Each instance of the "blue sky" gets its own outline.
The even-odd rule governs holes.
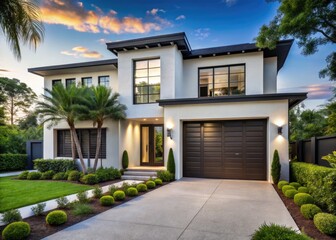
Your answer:
[[[116,57],[106,49],[105,41],[114,41],[177,32],[185,32],[193,49],[252,42],[257,35],[261,26],[269,22],[276,13],[278,2],[267,2],[263,0],[201,0],[172,0],[168,1],[148,0],[133,0],[123,1],[115,0],[77,1],[55,0],[40,0],[40,4],[43,20],[45,24],[45,41],[35,52],[27,48],[23,47],[23,56],[21,62],[17,62],[10,51],[3,35],[0,34],[0,68],[8,71],[0,71],[0,76],[15,77],[27,83],[38,94],[42,94],[43,82],[41,77],[27,73],[27,68],[32,67],[107,59]],[[300,50],[295,43],[283,68],[278,74],[278,90],[284,92],[309,91],[309,100],[305,101],[306,107],[313,108],[324,103],[331,95],[331,83],[326,79],[319,79],[318,74],[319,70],[325,66],[325,58],[331,51],[332,45],[321,47],[317,54],[310,56],[304,56],[300,54]]]

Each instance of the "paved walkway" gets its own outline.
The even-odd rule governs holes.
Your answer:
[[[0,173],[0,177],[1,177],[16,176],[22,173],[24,171],[15,171],[11,172],[8,172]],[[30,172],[34,171],[38,171],[36,170],[29,170]]]
[[[118,239],[148,239],[190,239],[194,240],[203,239],[238,239],[250,239],[250,235],[263,223],[275,223],[292,227],[296,229],[298,228],[272,186],[267,182],[247,181],[182,178],[184,179],[172,183],[128,202],[50,236],[46,239]]]

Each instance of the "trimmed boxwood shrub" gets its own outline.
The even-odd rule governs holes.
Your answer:
[[[299,206],[301,206],[305,204],[314,204],[314,200],[312,196],[310,194],[304,193],[299,193],[294,196],[294,203]]]
[[[121,178],[121,174],[119,170],[115,168],[111,167],[109,168],[101,168],[97,169],[95,173],[97,177],[99,182],[109,181],[110,180],[119,179]]]
[[[134,187],[129,187],[126,192],[127,194],[127,196],[137,196],[138,194],[138,190]]]
[[[289,185],[286,185],[282,187],[282,191],[284,195],[286,191],[292,189],[296,190],[295,189],[294,187]]]
[[[67,180],[67,178],[65,172],[61,172],[57,173],[54,175],[52,179],[55,180]]]
[[[161,179],[157,178],[154,180],[154,181],[156,185],[162,185],[163,184]]]
[[[174,180],[174,174],[173,174],[166,170],[159,170],[161,171],[157,171],[157,177],[161,179],[164,182],[169,182],[173,180]]]
[[[169,149],[168,159],[167,166],[167,170],[174,176],[175,176],[175,163],[174,156],[172,148]],[[172,178],[174,179],[174,177]]]
[[[308,188],[306,187],[299,187],[298,190],[299,193],[309,193]]]
[[[154,181],[150,180],[149,179],[146,183],[148,189],[151,189],[155,188],[156,185]]]
[[[22,170],[26,169],[27,163],[27,154],[0,154],[0,172],[3,171],[7,171]]]
[[[279,181],[277,185],[279,187],[277,188],[281,190],[283,186],[288,185],[290,184],[286,181],[284,180],[280,180],[282,181]]]
[[[81,175],[79,171],[75,170],[71,171],[70,171],[68,175],[68,179],[66,180],[73,181],[79,181]]]
[[[296,194],[298,194],[298,191],[295,189],[290,189],[286,191],[284,195],[288,198],[289,198],[293,199]]]
[[[146,184],[141,183],[136,186],[136,187],[139,193],[140,192],[146,192],[147,190],[148,189]]]
[[[305,235],[298,233],[294,230],[291,228],[274,224],[266,225],[268,224],[263,224],[254,232],[251,239],[254,240],[295,240],[312,240],[312,239]]]
[[[332,214],[324,213],[319,213],[314,216],[314,224],[318,230],[325,234],[330,235],[335,235],[336,233],[336,216]]]
[[[63,224],[67,221],[67,216],[66,212],[65,212],[61,210],[57,210],[50,212],[46,217],[46,223],[50,225],[57,226]]]
[[[28,180],[39,180],[41,178],[42,174],[43,173],[37,172],[30,172],[27,177]]]
[[[2,238],[5,240],[22,240],[27,238],[30,234],[30,226],[28,223],[24,222],[14,222],[5,227],[5,228],[2,233]]]
[[[293,188],[297,189],[302,186],[301,185],[301,184],[296,182],[292,182],[288,185],[295,187]]]
[[[111,196],[104,196],[100,198],[100,204],[103,206],[110,206],[114,204],[114,202],[115,202],[113,197]]]
[[[274,184],[278,184],[280,178],[281,168],[280,160],[278,152],[278,150],[275,150],[273,156],[273,160],[271,166],[271,173],[272,179]]]
[[[98,183],[98,179],[96,175],[97,174],[88,174],[86,175],[82,178],[82,182],[89,185],[93,185]]]
[[[126,150],[124,150],[122,157],[122,167],[123,169],[127,169],[129,164],[129,159],[128,154]]]
[[[118,190],[113,193],[113,198],[117,201],[121,201],[125,199],[125,192],[121,190]]]
[[[29,172],[30,171],[24,171],[20,174],[19,174],[18,178],[22,180],[27,179]]]
[[[73,160],[63,159],[37,159],[33,161],[34,163],[34,168],[41,172],[45,172],[51,170],[52,170],[56,173],[61,172],[65,172],[71,170],[76,170],[76,166],[74,161]]]
[[[317,213],[321,213],[322,211],[319,207],[314,204],[305,204],[301,206],[300,209],[301,214],[307,219],[313,219],[314,217]]]
[[[50,171],[47,171],[43,173],[42,174],[41,179],[46,180],[51,180],[55,174],[53,170],[48,170]]]

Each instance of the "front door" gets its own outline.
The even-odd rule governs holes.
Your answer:
[[[163,158],[164,154],[163,149],[163,125],[141,125],[141,156],[140,165],[143,166],[162,166],[164,165]]]

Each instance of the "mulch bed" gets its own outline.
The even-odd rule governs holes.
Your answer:
[[[283,202],[286,207],[294,220],[301,231],[308,235],[309,236],[314,239],[323,240],[333,240],[336,238],[329,236],[328,236],[320,232],[315,226],[313,222],[313,220],[311,220],[304,218],[300,211],[300,207],[295,204],[293,200],[288,198],[283,195],[282,191],[277,188],[277,186],[273,185],[274,188]]]
[[[125,200],[121,201],[116,201],[114,205],[110,206],[101,206],[99,200],[100,199],[91,199],[92,201],[88,204],[94,209],[94,213],[82,216],[76,216],[72,214],[72,210],[63,210],[68,214],[68,219],[66,223],[60,226],[49,226],[45,221],[46,215],[50,212],[59,209],[56,209],[46,212],[41,216],[33,216],[22,220],[30,224],[31,229],[31,233],[28,240],[38,240],[53,234],[64,229],[94,216],[108,210],[118,206],[127,202],[128,201],[152,191],[169,183],[163,183],[162,186],[158,186],[154,189],[148,189],[148,191],[144,193],[140,192],[138,196],[134,197],[130,197],[126,196]],[[99,184],[101,186],[111,184],[111,183],[121,181],[116,179],[116,181],[112,181]],[[0,232],[6,227],[1,225]],[[0,236],[0,239],[2,239],[2,236]]]

